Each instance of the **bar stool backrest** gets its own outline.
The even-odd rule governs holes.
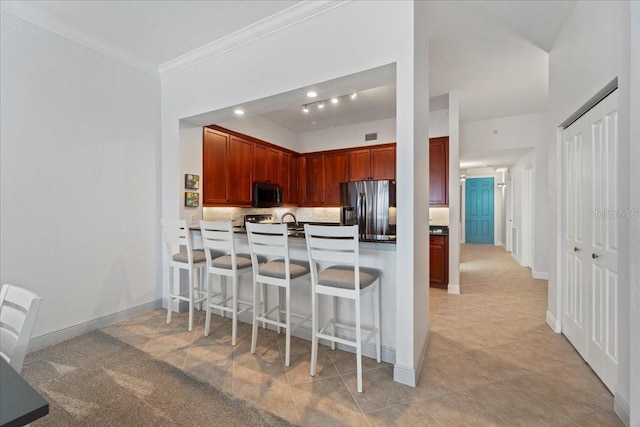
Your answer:
[[[19,373],[20,373],[27,350],[32,331],[40,304],[41,298],[36,294],[26,289],[12,285],[4,284],[0,292],[0,357],[2,357]]]

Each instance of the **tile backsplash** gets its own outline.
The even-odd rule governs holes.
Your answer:
[[[449,207],[439,207],[435,208],[433,207],[429,209],[429,225],[445,226],[449,226]]]
[[[266,208],[209,207],[203,207],[203,219],[207,221],[225,221],[230,220],[236,223],[241,223],[244,215],[251,214],[272,214],[275,222],[279,222],[280,218],[287,212],[292,212],[300,222],[323,222],[340,223],[340,208],[302,208],[298,207]]]

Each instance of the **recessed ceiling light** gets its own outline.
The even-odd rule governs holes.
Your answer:
[[[353,99],[351,100],[356,99],[357,95],[357,93],[354,93],[350,95],[350,98]]]
[[[332,98],[331,101],[332,104],[337,104],[339,102],[338,98]]]
[[[236,115],[244,115],[244,111],[240,109],[237,109],[234,111]]]
[[[309,91],[307,94],[307,97],[312,98],[313,98],[317,97],[317,93],[313,91]]]
[[[318,105],[319,110],[320,109],[323,109],[325,105],[324,106],[324,102],[320,102]]]
[[[309,113],[309,110],[307,105],[304,105],[302,109],[303,112],[305,113]]]

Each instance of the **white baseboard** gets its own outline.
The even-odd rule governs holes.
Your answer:
[[[501,242],[497,242],[493,245],[501,247],[505,247],[505,244]]]
[[[162,308],[162,300],[160,299],[115,313],[111,314],[76,325],[63,329],[32,338],[29,342],[29,352],[30,352],[56,344],[63,341],[107,326],[122,320],[137,316],[146,312],[157,309]]]
[[[394,368],[394,381],[413,387],[417,386],[416,385],[417,379],[416,371],[409,367],[403,366],[395,363]]]
[[[448,284],[448,292],[449,294],[453,294],[460,295],[460,285]]]
[[[617,392],[614,397],[614,411],[616,414],[627,427],[630,427],[630,407],[626,402],[622,400],[621,396]]]
[[[543,272],[537,271],[532,269],[532,276],[534,279],[545,280],[549,280],[549,273],[547,272]]]
[[[514,260],[518,263],[518,265],[522,266],[522,264],[520,258],[514,255],[512,251],[511,254],[511,255]]]
[[[549,311],[547,311],[546,314],[546,321],[547,323],[552,329],[555,333],[561,333],[561,324],[559,320]]]

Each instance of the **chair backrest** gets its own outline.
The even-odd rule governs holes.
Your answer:
[[[186,220],[161,220],[163,233],[167,249],[168,258],[170,263],[174,262],[173,257],[176,254],[186,250],[189,264],[193,264],[192,246],[189,231]]]
[[[315,262],[324,262],[337,263],[345,265],[355,265],[359,264],[359,233],[357,225],[349,226],[322,226],[305,224],[305,233],[309,257],[312,264]]]
[[[305,224],[304,228],[311,271],[312,283],[313,288],[318,282],[318,271],[317,267],[319,262],[351,266],[354,268],[354,290],[359,289],[360,278],[359,255],[359,232],[358,225],[348,226],[321,226]]]
[[[0,355],[19,373],[21,370],[37,314],[41,299],[38,295],[30,291],[16,286],[5,284],[0,291]]]
[[[237,266],[233,226],[231,221],[200,221],[200,225],[203,243],[208,266],[211,267],[214,259],[219,256],[230,255],[232,260],[231,265],[234,270]]]
[[[255,255],[289,258],[287,224],[262,224],[246,223],[247,233],[252,257]]]

